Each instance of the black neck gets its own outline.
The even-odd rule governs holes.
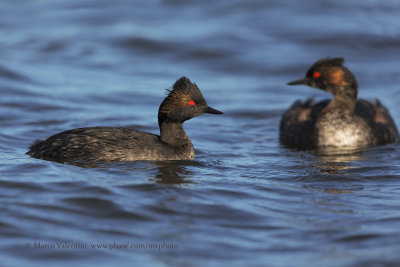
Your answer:
[[[354,112],[355,107],[357,102],[357,89],[355,88],[345,86],[341,86],[335,90],[334,97],[334,98],[329,104],[327,108],[333,108],[337,110],[340,110],[350,112]]]
[[[160,127],[160,137],[161,141],[166,143],[170,145],[177,146],[185,145],[191,142],[190,141],[183,128],[183,123],[181,122],[161,122],[159,123]]]

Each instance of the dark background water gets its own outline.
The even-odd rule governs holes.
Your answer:
[[[371,99],[377,97],[388,107],[399,126],[400,110],[399,84],[400,80],[400,1],[347,1],[343,0],[297,1],[292,0],[264,1],[251,0],[201,1],[160,0],[138,1],[73,0],[67,1],[33,0],[29,1],[1,1],[0,6],[0,212],[0,266],[42,266],[46,264],[62,266],[108,266],[113,263],[125,266],[219,266],[226,263],[232,266],[397,266],[400,262],[400,151],[398,144],[376,147],[348,155],[318,156],[312,151],[296,151],[279,146],[278,131],[280,117],[293,101],[310,97],[321,99],[330,96],[313,88],[285,86],[286,82],[302,77],[315,60],[328,56],[343,56],[358,79],[361,97]],[[88,126],[121,126],[157,133],[157,111],[167,89],[183,74],[198,84],[210,105],[225,112],[222,116],[203,116],[184,123],[196,149],[196,160],[185,162],[141,162],[106,164],[91,169],[33,159],[24,154],[33,141],[70,128]],[[134,245],[131,248],[90,248],[92,244]],[[70,248],[58,248],[61,243],[77,246]],[[151,248],[155,244],[162,244],[161,249]],[[48,248],[37,248],[38,243]]]

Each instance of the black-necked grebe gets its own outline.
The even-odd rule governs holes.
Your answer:
[[[223,114],[223,113],[208,106],[206,101],[196,84],[192,83],[188,78],[183,77],[176,81],[168,95],[161,104],[159,108],[158,117],[160,132],[160,136],[153,134],[124,128],[112,127],[94,127],[73,129],[56,134],[43,141],[38,141],[33,144],[27,154],[37,158],[62,162],[74,162],[78,161],[91,162],[129,161],[144,160],[189,160],[194,159],[195,152],[192,143],[183,128],[183,122],[192,118],[206,113],[217,114]]]
[[[400,140],[399,134],[396,126],[388,110],[377,100],[371,102],[361,99],[357,100],[358,86],[354,75],[343,64],[345,59],[341,58],[326,58],[318,61],[308,70],[304,78],[288,83],[288,85],[297,85],[302,84],[321,89],[332,94],[335,98],[315,103],[310,99],[304,102],[297,101],[283,114],[280,124],[280,139],[281,143],[290,147],[303,148],[340,147],[359,148],[396,142]]]

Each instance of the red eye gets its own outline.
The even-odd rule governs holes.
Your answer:
[[[319,78],[321,76],[320,72],[314,72],[313,75],[314,78]]]
[[[195,104],[196,103],[192,100],[191,99],[188,103],[190,104],[188,105],[194,106]]]

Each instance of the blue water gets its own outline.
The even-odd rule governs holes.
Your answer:
[[[394,144],[372,148],[350,154],[323,156],[310,151],[296,151],[279,145],[278,134],[280,116],[296,100],[314,96],[316,100],[331,97],[325,93],[305,86],[289,87],[286,82],[302,77],[314,60],[329,56],[342,56],[357,78],[360,88],[359,96],[368,99],[379,98],[389,109],[396,122],[400,126],[400,19],[400,2],[395,0],[373,1],[318,0],[304,2],[291,0],[269,1],[246,0],[202,1],[159,0],[139,1],[72,0],[66,1],[33,0],[29,1],[1,1],[0,6],[0,255],[0,266],[94,266],[222,266],[395,266],[399,264],[400,224],[400,144]],[[67,129],[90,126],[118,126],[158,133],[157,111],[167,89],[183,74],[196,82],[211,106],[224,112],[221,116],[205,115],[186,122],[184,126],[196,149],[196,160],[180,162],[131,162],[82,167],[39,160],[24,154],[33,141]]]

